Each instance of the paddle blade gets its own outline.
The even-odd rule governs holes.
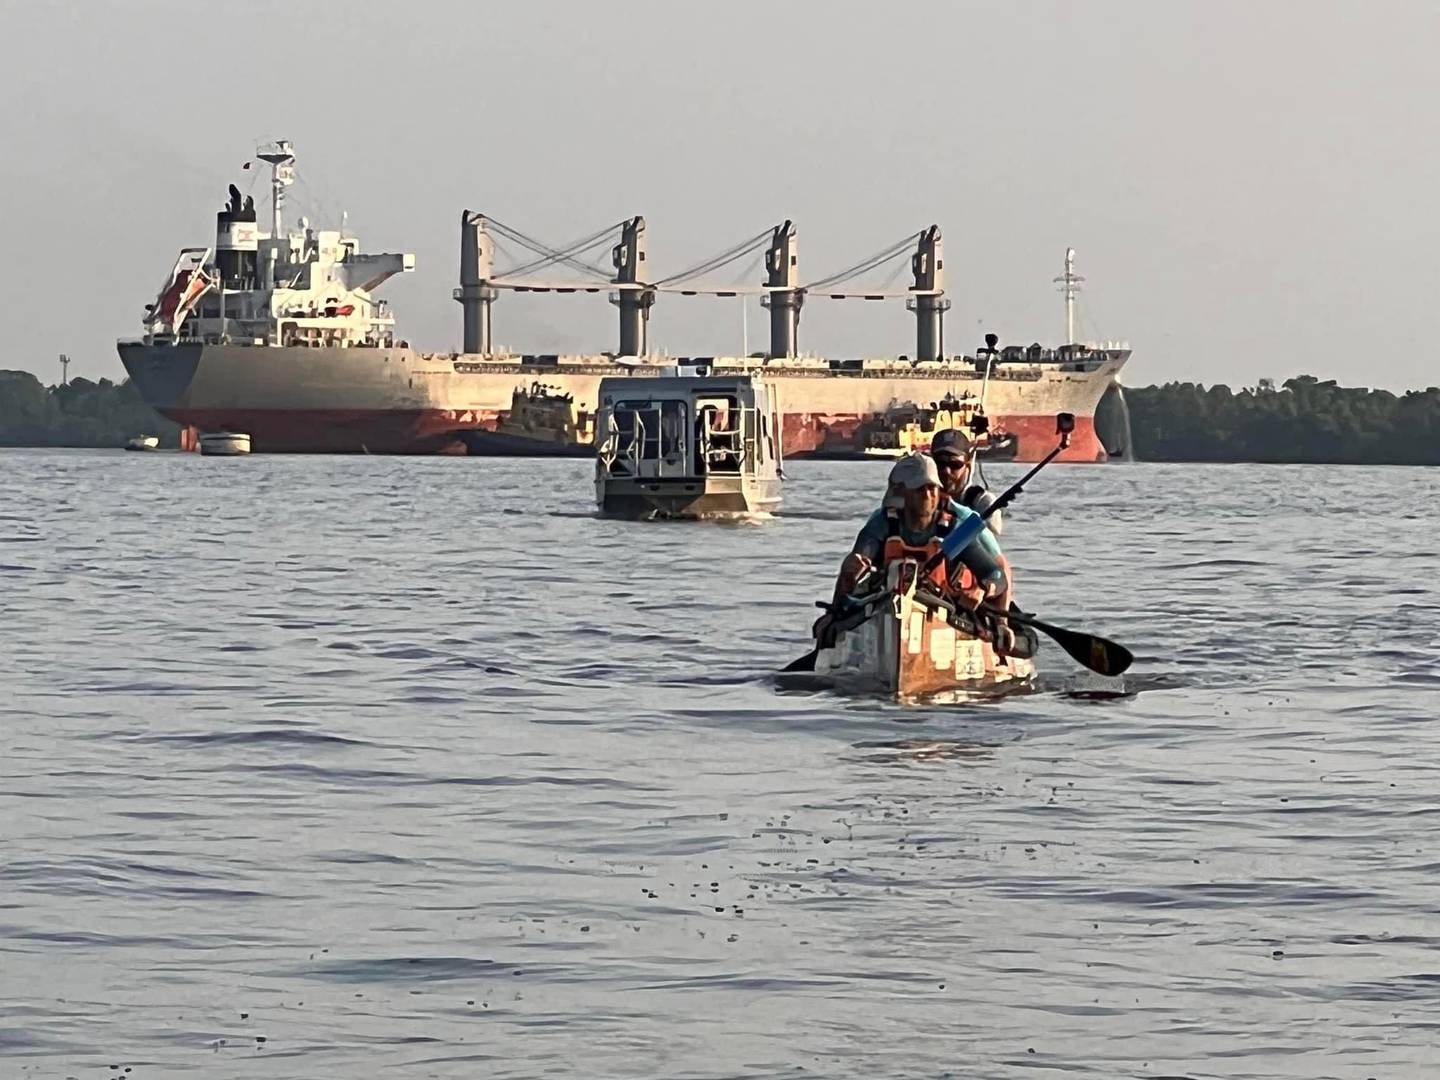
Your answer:
[[[1070,656],[1078,663],[1090,670],[1105,676],[1118,676],[1130,667],[1134,658],[1132,653],[1122,645],[1099,636],[1044,625],[1037,622],[1035,627],[1045,632]]]
[[[782,673],[792,673],[813,672],[815,668],[816,658],[818,654],[818,650],[809,653],[792,662],[782,669]]]

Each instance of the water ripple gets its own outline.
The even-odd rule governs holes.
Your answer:
[[[1035,692],[991,701],[937,699],[907,706],[772,677],[809,646],[806,628],[884,474],[864,464],[790,463],[785,512],[747,527],[639,525],[595,517],[584,462],[304,457],[216,461],[191,455],[6,451],[4,602],[0,631],[0,1056],[16,1075],[167,1077],[252,1074],[280,1080],[336,1075],[677,1077],[1162,1077],[1425,1076],[1440,1025],[1440,939],[1432,935],[1440,740],[1426,692],[1440,683],[1440,610],[1428,598],[1432,514],[1390,514],[1382,535],[1355,539],[1354,505],[1433,506],[1434,480],[1426,470],[1134,466],[1046,471],[1009,512],[1005,539],[1024,604],[1056,623],[1104,632],[1138,655],[1123,680],[1094,679],[1047,647]],[[537,483],[560,508],[534,516]]]

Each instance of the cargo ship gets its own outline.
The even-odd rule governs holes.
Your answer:
[[[787,458],[851,447],[862,424],[897,408],[950,396],[977,398],[996,429],[1013,436],[1017,461],[1036,460],[1052,447],[1056,412],[1074,413],[1077,429],[1063,460],[1094,462],[1107,458],[1092,424],[1097,403],[1131,355],[1125,343],[1075,343],[1074,304],[1080,281],[1068,250],[1060,283],[1067,311],[1067,342],[1053,348],[1035,344],[957,355],[944,349],[944,255],[940,228],[933,225],[846,271],[808,284],[800,281],[795,226],[789,220],[696,269],[703,272],[763,249],[767,276],[755,288],[707,287],[688,272],[653,281],[646,266],[645,219],[634,217],[567,249],[553,249],[472,210],[461,214],[460,281],[453,294],[464,312],[461,351],[423,352],[397,336],[394,316],[376,292],[387,279],[415,269],[412,253],[365,254],[347,230],[317,229],[303,217],[288,231],[282,218],[287,189],[295,179],[294,148],[284,141],[260,147],[255,160],[270,165],[270,221],[262,224],[252,198],[230,185],[228,201],[217,215],[213,246],[183,248],[145,313],[142,336],[118,342],[120,359],[145,402],[182,426],[182,445],[195,446],[205,431],[242,432],[260,453],[525,453],[527,425],[508,423],[514,404],[542,385],[574,414],[575,452],[583,455],[601,379],[676,367],[702,374],[755,374],[773,382],[778,390]],[[619,311],[618,349],[590,354],[520,354],[492,347],[492,307],[505,291],[606,293]],[[770,318],[769,349],[745,355],[674,357],[647,349],[648,317],[658,297],[665,295],[758,295]],[[917,319],[915,356],[840,359],[801,354],[797,344],[801,308],[812,298],[884,300],[903,297]],[[909,253],[912,285],[896,292],[850,285],[855,276]],[[522,242],[538,256],[524,267],[496,273],[495,237]],[[609,269],[587,262],[585,252],[612,241]],[[536,453],[566,452],[547,429],[536,434]],[[580,272],[579,281],[526,277],[546,268]]]

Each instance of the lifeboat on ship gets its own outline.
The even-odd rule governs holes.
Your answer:
[[[251,452],[251,436],[245,433],[226,431],[200,433],[198,441],[200,453],[206,456],[235,456],[246,455]]]
[[[154,303],[146,306],[146,324],[151,333],[159,335],[176,335],[187,316],[202,296],[215,286],[215,279],[206,273],[205,265],[209,255],[209,248],[187,248],[181,250],[166,282],[160,290]]]

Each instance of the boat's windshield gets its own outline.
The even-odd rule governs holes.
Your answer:
[[[639,401],[617,401],[612,408],[610,424],[617,440],[615,450],[617,458],[643,461],[663,461],[673,464],[684,464],[684,436],[687,426],[687,404],[681,400]]]

